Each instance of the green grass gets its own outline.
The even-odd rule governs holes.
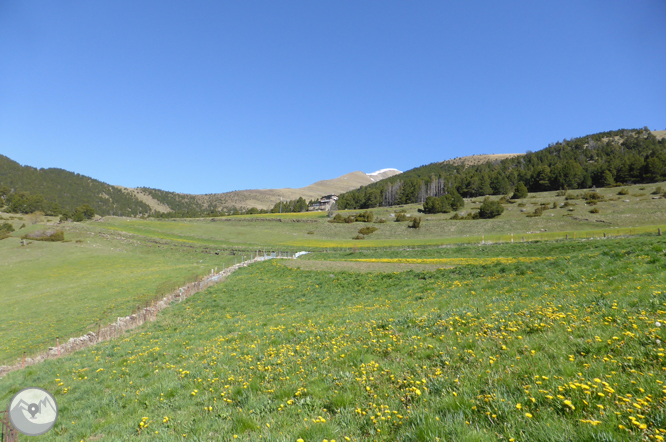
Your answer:
[[[514,262],[505,258],[488,265],[465,265],[442,271],[369,274],[295,270],[274,261],[257,264],[234,273],[227,281],[161,313],[157,322],[147,324],[116,341],[106,342],[58,360],[52,360],[0,378],[0,397],[5,402],[24,385],[42,386],[56,395],[60,409],[59,421],[43,440],[231,440],[304,441],[342,440],[413,441],[448,440],[587,441],[656,440],[666,431],[664,333],[656,324],[666,322],[666,240],[661,236],[624,239],[411,250],[397,256],[416,258],[548,257],[552,260]],[[395,251],[362,252],[369,259],[392,257]],[[344,258],[345,252],[313,254],[314,259]]]
[[[15,362],[25,351],[28,357],[55,345],[57,336],[63,341],[70,337],[82,335],[90,331],[97,332],[99,320],[103,326],[119,317],[128,315],[140,305],[152,300],[166,289],[210,272],[210,268],[232,265],[237,258],[225,254],[215,255],[200,253],[200,249],[176,248],[166,244],[155,244],[127,237],[106,239],[99,236],[91,225],[70,226],[66,234],[67,243],[32,241],[29,245],[21,247],[18,235],[44,227],[37,223],[0,242],[1,267],[0,282],[3,292],[0,302],[0,365]]]
[[[253,215],[218,218],[214,223],[210,219],[148,220],[107,218],[99,227],[188,244],[203,244],[213,247],[235,247],[249,249],[263,247],[297,250],[307,249],[401,247],[413,245],[430,246],[487,241],[499,242],[521,241],[560,239],[567,237],[586,238],[656,232],[658,228],[666,229],[666,199],[652,199],[651,192],[661,183],[645,186],[624,186],[631,193],[627,196],[618,196],[618,188],[601,189],[597,192],[606,198],[593,207],[600,209],[598,214],[591,214],[583,199],[569,200],[575,206],[546,210],[542,216],[529,218],[527,214],[543,203],[551,207],[554,201],[558,207],[565,202],[565,196],[557,196],[557,192],[531,193],[528,198],[505,205],[505,212],[497,219],[457,221],[450,220],[451,214],[424,215],[417,212],[423,206],[416,204],[406,206],[372,209],[376,219],[385,218],[387,223],[364,223],[342,224],[328,223],[327,214],[322,212]],[[397,210],[404,210],[412,216],[423,216],[423,221],[419,229],[407,229],[408,223],[398,223],[390,216]],[[361,241],[351,240],[363,226],[377,227],[378,231]],[[483,198],[477,198],[467,202],[463,213],[478,209]],[[583,190],[569,191],[570,195],[584,194]],[[341,211],[345,215],[362,211]],[[284,222],[269,221],[279,219]]]

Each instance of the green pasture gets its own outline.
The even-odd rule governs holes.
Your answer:
[[[200,249],[178,248],[123,237],[102,238],[92,225],[65,225],[67,242],[50,242],[30,241],[28,245],[21,246],[18,236],[27,231],[54,227],[35,224],[13,233],[13,237],[0,241],[0,286],[3,290],[0,299],[0,365],[15,362],[25,351],[28,357],[55,344],[57,336],[63,340],[97,330],[99,321],[104,326],[118,317],[131,314],[139,305],[143,305],[168,289],[210,272],[211,268],[228,266],[241,257],[201,253]]]
[[[61,413],[54,429],[41,438],[49,441],[96,440],[347,441],[626,441],[661,440],[666,434],[666,370],[663,327],[666,320],[666,238],[654,235],[634,238],[449,247],[402,251],[316,252],[306,259],[466,259],[465,264],[438,271],[387,273],[361,273],[297,270],[274,260],[240,269],[224,282],[160,313],[157,320],[127,333],[124,338],[102,343],[69,356],[10,373],[0,380],[0,400],[5,402],[25,385],[38,386],[55,393]]]
[[[505,206],[505,213],[494,220],[453,221],[450,214],[426,215],[417,213],[420,205],[372,209],[376,219],[387,219],[386,223],[333,224],[324,212],[254,215],[218,218],[166,220],[104,217],[101,221],[55,225],[56,218],[2,214],[3,222],[10,222],[16,230],[10,238],[0,241],[1,264],[5,270],[0,276],[4,294],[0,299],[0,330],[4,339],[0,345],[0,364],[12,363],[25,352],[29,355],[53,345],[56,336],[67,339],[96,329],[98,322],[107,323],[119,316],[125,316],[165,287],[208,272],[210,268],[228,266],[258,250],[275,251],[326,250],[344,253],[367,249],[396,249],[394,255],[403,249],[449,247],[460,244],[517,243],[548,240],[564,241],[568,234],[570,242],[595,238],[642,235],[655,235],[660,227],[666,232],[666,199],[653,199],[657,185],[598,189],[605,199],[597,204],[599,214],[591,214],[584,200],[571,200],[573,212],[561,208],[548,210],[540,218],[527,218],[526,214],[543,203],[561,205],[566,198],[554,192],[539,193]],[[33,242],[28,246],[20,248],[18,237],[28,232],[48,228],[64,229],[68,243]],[[407,222],[397,223],[391,215],[400,210],[424,219],[420,229],[410,229]],[[351,240],[367,224],[379,229],[362,240]],[[464,213],[479,207],[482,198],[466,202]],[[617,195],[621,189],[627,189],[629,195]],[[356,211],[341,211],[345,215]]]
[[[401,247],[413,245],[430,246],[463,243],[523,241],[565,239],[568,234],[570,239],[592,238],[596,237],[656,233],[659,228],[666,229],[666,198],[651,194],[660,184],[598,189],[604,200],[591,207],[583,199],[569,200],[570,207],[559,208],[566,201],[565,196],[552,192],[530,194],[528,198],[504,205],[505,211],[499,218],[488,220],[450,220],[452,213],[432,215],[420,214],[418,210],[422,205],[412,205],[371,209],[377,219],[386,219],[385,223],[361,223],[343,224],[329,223],[327,213],[321,212],[237,216],[212,219],[185,219],[173,220],[106,218],[99,224],[100,228],[191,244],[204,244],[213,247],[235,247],[249,250],[266,247],[296,251],[306,249]],[[395,211],[405,210],[412,217],[419,216],[424,219],[419,229],[410,229],[407,222],[394,222]],[[460,214],[478,210],[483,198],[468,200]],[[365,225],[376,227],[377,231],[360,240],[352,240]],[[558,208],[546,210],[541,217],[526,217],[542,204],[552,207],[553,202]],[[583,195],[584,190],[569,191],[569,195]],[[621,189],[627,189],[629,195],[617,195]],[[360,211],[340,211],[344,215],[356,213]],[[596,208],[600,213],[589,213]]]

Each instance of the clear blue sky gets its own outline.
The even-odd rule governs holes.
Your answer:
[[[606,130],[647,126],[654,131],[666,129],[666,1],[330,1],[51,1],[0,1],[0,152],[24,165],[65,168],[116,185],[152,187],[188,193],[210,193],[252,188],[299,187],[356,170],[367,172],[390,167],[404,170],[461,155],[537,151],[552,142]]]

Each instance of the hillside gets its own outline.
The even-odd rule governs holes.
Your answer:
[[[259,209],[270,209],[281,199],[286,200],[294,200],[301,197],[307,200],[317,199],[326,194],[340,194],[401,173],[395,169],[384,169],[368,174],[358,171],[349,173],[333,179],[318,181],[310,185],[300,188],[261,189],[239,190],[229,192],[201,195],[189,195],[160,191],[154,189],[144,188],[134,189],[148,196],[153,200],[176,211],[199,210],[212,210],[219,211],[231,208],[237,208],[241,209],[255,207]]]
[[[445,163],[455,165],[462,165],[469,166],[478,165],[486,163],[496,163],[500,161],[508,158],[512,158],[524,154],[482,154],[480,155],[474,155],[462,157],[458,157],[444,161],[442,162]]]
[[[361,209],[399,204],[422,203],[430,196],[439,196],[449,193],[457,193],[465,197],[512,194],[516,185],[521,182],[532,192],[609,186],[619,183],[652,183],[666,179],[666,131],[651,132],[645,128],[608,131],[554,143],[541,150],[523,155],[481,156],[474,162],[469,157],[433,163],[409,170],[398,176],[388,178],[341,195],[338,204],[341,209]],[[479,163],[484,158],[489,161]]]
[[[87,203],[94,207],[97,213],[103,215],[135,216],[151,212],[151,207],[131,193],[127,193],[116,187],[86,176],[56,168],[39,169],[28,166],[23,166],[5,156],[0,155],[0,187],[7,187],[14,192],[28,192],[34,195],[39,194],[43,196],[46,201],[44,210],[66,211],[71,212],[74,208]]]
[[[301,197],[307,200],[315,199],[327,194],[334,193],[339,194],[400,173],[395,169],[386,169],[370,174],[359,172],[353,172],[334,179],[319,181],[302,188],[267,189],[247,190],[201,195],[193,195],[148,188],[131,188],[111,185],[87,176],[57,168],[38,169],[30,166],[23,166],[7,157],[0,155],[0,188],[6,187],[9,193],[23,193],[35,196],[43,196],[35,206],[39,210],[52,214],[71,212],[77,207],[89,203],[98,215],[137,216],[153,213],[176,212],[195,217],[203,212],[229,211],[233,208],[244,209],[255,207],[259,209],[269,209],[282,198],[287,201]]]

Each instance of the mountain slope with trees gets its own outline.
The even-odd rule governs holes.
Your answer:
[[[135,216],[150,213],[151,208],[133,196],[115,187],[89,177],[57,168],[39,169],[28,166],[23,166],[5,156],[0,155],[0,188],[4,188],[3,199],[12,198],[16,207],[20,199],[22,206],[16,210],[24,213],[37,210],[54,215],[58,215],[64,212],[71,213],[78,207],[87,204],[93,207],[97,214],[104,215]]]
[[[429,196],[436,197],[449,194],[458,194],[464,197],[511,194],[521,182],[530,192],[610,186],[619,183],[648,183],[666,180],[666,138],[654,134],[646,128],[637,129],[609,131],[554,143],[539,151],[498,161],[469,166],[447,162],[439,162],[419,167],[341,195],[338,201],[339,209],[365,209],[374,207],[425,202]]]

